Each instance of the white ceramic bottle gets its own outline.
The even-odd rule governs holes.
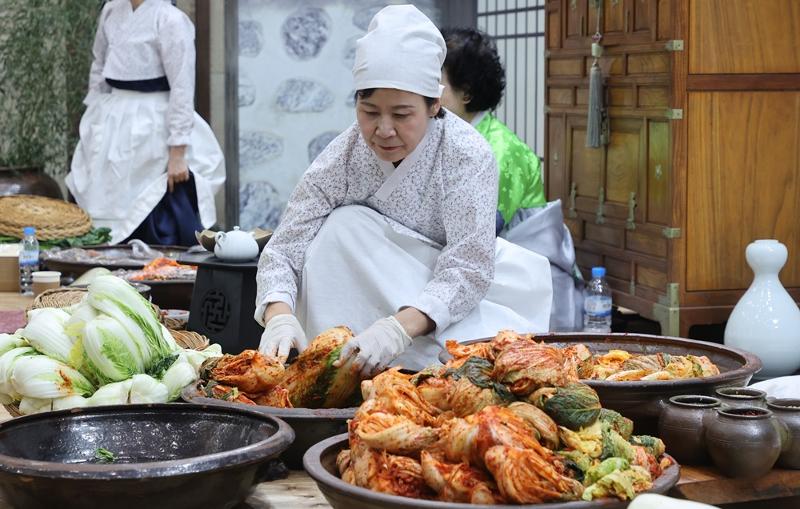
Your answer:
[[[754,274],[753,282],[732,311],[725,330],[724,339],[726,345],[747,350],[759,356],[763,363],[763,370],[756,375],[759,379],[790,375],[800,369],[800,309],[782,285],[778,275],[787,260],[787,248],[777,240],[757,240],[746,247],[746,259]]]

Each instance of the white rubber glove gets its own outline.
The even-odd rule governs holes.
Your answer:
[[[300,352],[306,349],[308,345],[307,339],[301,325],[294,315],[290,314],[278,314],[271,318],[267,324],[260,340],[259,351],[262,355],[276,356],[284,363],[292,347],[296,348]]]
[[[353,370],[360,373],[364,379],[382,371],[410,345],[412,340],[398,321],[392,316],[388,317],[378,320],[365,330],[354,338],[346,343],[342,349],[339,360],[333,365],[339,367],[352,360]]]

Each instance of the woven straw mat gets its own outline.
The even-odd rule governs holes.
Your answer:
[[[41,240],[52,240],[83,235],[91,230],[91,221],[87,213],[76,205],[57,199],[28,195],[14,195],[0,197],[0,234],[21,238],[23,227],[32,226],[36,228],[36,237]]]

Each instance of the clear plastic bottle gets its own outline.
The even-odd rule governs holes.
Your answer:
[[[611,289],[605,279],[605,275],[606,271],[604,267],[592,267],[592,279],[586,286],[586,292],[584,302],[584,332],[607,333],[611,333],[612,294]]]
[[[25,227],[23,230],[23,238],[21,242],[19,256],[20,284],[20,292],[24,295],[33,295],[32,282],[32,273],[39,270],[39,244],[36,238],[36,231],[34,227]]]

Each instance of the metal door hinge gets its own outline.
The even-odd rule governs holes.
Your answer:
[[[605,224],[604,213],[604,203],[605,199],[604,188],[600,186],[599,190],[597,211],[596,212],[596,218],[595,220],[596,224]]]
[[[576,207],[576,201],[577,185],[574,181],[571,184],[569,196],[569,207],[567,215],[570,218],[577,218]]]
[[[630,196],[628,202],[628,214],[625,226],[627,230],[635,230],[635,209],[637,204],[636,199],[636,192],[630,192]]]
[[[665,114],[668,119],[675,120],[683,119],[683,109],[668,109]]]
[[[681,237],[681,229],[679,228],[666,227],[662,229],[662,235],[668,239],[673,239]]]
[[[668,283],[666,289],[666,295],[659,297],[659,303],[665,306],[672,307],[680,307],[679,300],[680,293],[679,290],[679,283]]]
[[[684,51],[684,40],[670,40],[666,42],[665,47],[667,51]]]

